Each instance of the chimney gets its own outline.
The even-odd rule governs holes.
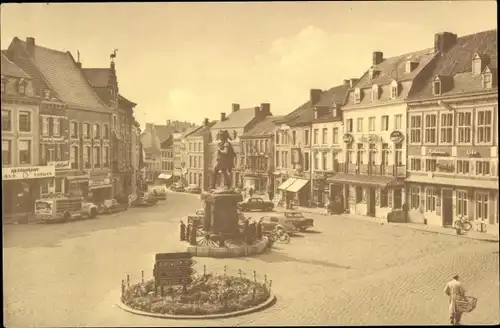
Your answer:
[[[170,126],[171,124],[171,120],[167,120],[166,123],[167,126]]]
[[[152,130],[153,128],[153,124],[151,123],[146,123],[146,130]]]
[[[372,62],[373,66],[380,64],[383,60],[383,52],[378,51],[374,51],[372,57]]]
[[[343,82],[344,85],[350,85],[350,80],[348,79],[344,79]]]
[[[261,109],[261,115],[265,116],[269,116],[271,115],[270,108],[270,104],[268,103],[261,103],[260,107]]]
[[[355,78],[351,78],[350,81],[350,88],[351,88],[360,80],[356,78]]]
[[[82,66],[81,62],[77,62],[75,63],[77,67],[77,68],[81,69],[82,67]]]
[[[236,112],[240,109],[240,105],[239,104],[233,103],[232,106],[232,112]]]
[[[227,113],[223,112],[221,114],[221,119],[220,120],[221,122],[226,120],[226,114]]]
[[[434,45],[434,50],[436,53],[439,52],[442,54],[449,50],[452,46],[454,46],[457,41],[457,35],[449,32],[440,32],[442,33],[437,33],[435,34]]]
[[[205,118],[203,124],[205,127],[209,126],[209,119],[207,118]]]
[[[254,117],[255,117],[259,116],[260,112],[260,107],[256,106],[255,108],[254,106]]]
[[[26,40],[26,47],[27,51],[30,56],[34,56],[35,42],[35,38],[31,37],[27,37]]]
[[[314,105],[319,102],[319,101],[321,97],[322,90],[320,89],[311,89],[310,92],[310,99],[311,105]]]

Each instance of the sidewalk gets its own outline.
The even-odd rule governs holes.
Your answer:
[[[430,233],[443,234],[490,242],[499,242],[499,235],[492,233],[483,233],[472,230],[461,235],[456,235],[455,229],[415,223],[388,223],[386,219],[375,218],[352,214],[333,215],[327,214],[325,208],[309,208],[296,206],[295,209],[304,213],[326,216],[338,217],[382,224],[386,224],[403,228],[408,228],[416,230],[425,231]]]

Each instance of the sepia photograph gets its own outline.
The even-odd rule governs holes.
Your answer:
[[[3,3],[0,7],[2,144],[3,326],[8,328],[45,327],[148,327],[500,325],[498,44],[496,1],[316,1],[206,2]]]

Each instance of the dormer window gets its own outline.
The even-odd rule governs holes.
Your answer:
[[[19,80],[18,87],[18,93],[22,95],[24,95],[26,92],[26,81],[24,79],[20,79],[22,80]]]
[[[379,98],[379,86],[375,84],[372,87],[372,101],[378,100]]]
[[[472,62],[472,74],[474,75],[478,75],[482,73],[485,62],[483,57],[476,53],[473,57]]]
[[[50,99],[50,90],[44,90],[44,96],[46,100]]]
[[[391,84],[391,99],[396,99],[398,97],[399,93],[399,87],[397,81],[393,81]]]
[[[483,70],[482,76],[482,80],[483,88],[487,89],[491,89],[493,86],[493,76],[491,71],[488,66]]]
[[[441,89],[441,81],[438,79],[436,79],[433,83],[433,94],[436,96],[441,95],[442,90]]]
[[[378,77],[378,76],[380,72],[379,70],[375,68],[371,68],[369,73],[370,75],[370,79],[372,80]]]
[[[356,103],[360,103],[361,99],[361,90],[358,88],[356,88],[354,94],[354,102]]]
[[[405,73],[410,73],[415,70],[418,65],[418,62],[413,61],[409,60],[406,63],[405,69]]]
[[[314,115],[314,119],[318,119],[318,112],[317,108],[314,108],[314,112],[313,110]]]

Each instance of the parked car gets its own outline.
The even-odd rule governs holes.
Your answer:
[[[186,192],[194,194],[201,194],[202,191],[200,187],[196,185],[192,184],[185,189]]]
[[[264,211],[272,211],[274,207],[273,203],[269,201],[264,201],[262,198],[258,197],[251,197],[245,201],[241,202],[238,203],[238,207],[242,212],[255,210]]]
[[[314,225],[314,220],[310,218],[305,218],[302,212],[289,210],[291,211],[286,211],[280,212],[280,215],[282,215],[286,217],[289,223],[293,224],[296,228],[297,229],[302,232],[309,228],[313,227]]]
[[[101,204],[99,204],[99,213],[102,214],[110,214],[115,213],[119,211],[119,205],[116,199],[110,199],[106,200],[103,200],[105,201]]]
[[[98,216],[99,210],[98,206],[91,202],[84,201],[82,204],[81,212],[83,217],[92,218],[94,218]]]
[[[268,216],[264,216],[260,218],[262,225],[262,229],[263,233],[270,233],[274,231],[278,232],[280,230],[288,234],[292,234],[297,232],[297,230],[293,224],[291,224],[285,216],[275,215]]]
[[[145,194],[137,197],[131,201],[131,206],[134,207],[149,207],[154,205],[157,203],[157,199],[154,197],[149,196],[149,194]]]
[[[155,198],[156,197],[159,200],[165,200],[167,199],[167,195],[165,187],[161,186],[155,186],[151,188],[151,192]]]
[[[175,184],[170,187],[171,191],[178,192],[184,192],[185,190],[184,186],[181,184]]]

